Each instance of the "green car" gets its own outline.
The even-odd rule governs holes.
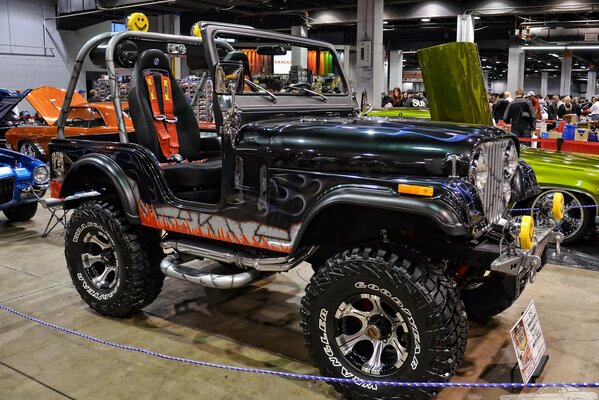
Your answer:
[[[535,208],[543,198],[557,191],[561,192],[564,196],[567,210],[565,217],[560,223],[560,229],[564,235],[564,243],[573,243],[581,239],[587,232],[595,227],[595,218],[597,214],[597,208],[578,208],[582,206],[594,206],[599,205],[599,156],[587,154],[558,152],[532,148],[521,146],[521,158],[533,167],[539,184],[544,191],[536,197],[524,204],[517,204],[515,208]],[[414,108],[384,108],[372,110],[368,113],[369,117],[410,120],[431,120],[430,110]]]

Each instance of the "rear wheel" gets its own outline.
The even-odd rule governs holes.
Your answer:
[[[467,323],[463,306],[454,283],[444,273],[441,266],[425,261],[420,262],[390,252],[362,248],[344,252],[333,257],[315,273],[306,289],[306,295],[302,302],[302,325],[305,339],[312,357],[323,375],[372,381],[447,382],[455,372],[465,350],[467,337]],[[365,384],[332,383],[337,390],[352,399],[430,399],[439,389],[405,388]]]
[[[33,202],[25,204],[17,205],[4,210],[3,212],[7,218],[11,221],[16,222],[20,222],[29,220],[35,216],[37,209],[37,202]]]
[[[117,207],[105,202],[93,201],[82,204],[72,215],[67,226],[65,237],[65,253],[67,264],[73,283],[83,300],[93,309],[102,314],[115,317],[124,317],[136,312],[152,302],[159,294],[165,277],[159,269],[159,257],[157,253],[159,236],[158,231],[149,231],[144,228],[130,225]]]

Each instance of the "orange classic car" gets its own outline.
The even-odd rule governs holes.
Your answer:
[[[11,128],[6,131],[6,146],[27,155],[43,160],[47,160],[48,142],[57,136],[57,128],[56,124],[65,95],[65,90],[48,86],[44,86],[30,91],[24,98],[36,111],[36,116],[21,116],[21,123]],[[118,134],[118,130],[115,112],[112,103],[102,103],[98,102],[88,103],[79,93],[74,93],[70,111],[68,115],[64,135],[69,136]],[[126,130],[133,133],[133,125],[129,117],[125,115]],[[124,109],[128,108],[124,105]]]

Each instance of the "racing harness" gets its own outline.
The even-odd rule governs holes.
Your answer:
[[[160,71],[153,70],[144,74],[144,78],[146,82],[147,86],[154,123],[162,153],[167,160],[180,159],[179,152],[179,145],[177,128],[176,124],[178,120],[174,113],[174,109],[171,86],[170,80],[168,76]],[[156,75],[160,78],[160,84],[162,96],[162,104],[159,104],[155,82]]]

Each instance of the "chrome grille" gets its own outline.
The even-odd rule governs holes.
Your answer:
[[[12,177],[10,178],[0,179],[0,205],[7,203],[13,200],[14,180]]]
[[[502,187],[504,179],[504,162],[506,149],[510,143],[510,139],[504,139],[496,141],[488,142],[481,144],[477,150],[483,151],[486,156],[488,164],[487,187],[478,193],[480,197],[487,220],[489,224],[497,223],[503,216],[506,208],[503,197],[502,191]]]

